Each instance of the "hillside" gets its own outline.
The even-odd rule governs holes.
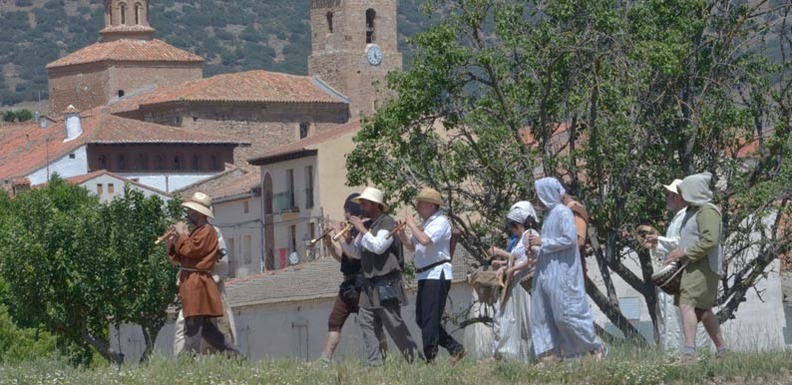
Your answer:
[[[307,58],[310,52],[309,0],[203,0],[199,1],[152,0],[150,7],[150,23],[157,31],[155,36],[173,45],[203,56],[206,60],[204,76],[262,68],[274,71],[301,74],[307,74]],[[60,57],[97,41],[100,29],[104,27],[103,2],[95,0],[0,0],[0,76],[0,106],[47,98],[47,82],[44,65]],[[405,46],[405,36],[410,36],[425,27],[428,21],[418,8],[422,0],[399,0],[399,23],[400,45],[408,64],[410,55]]]

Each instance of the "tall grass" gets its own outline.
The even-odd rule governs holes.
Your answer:
[[[186,384],[406,384],[414,385],[425,384],[481,385],[500,384],[629,384],[644,385],[667,384],[792,384],[792,353],[733,354],[724,360],[715,360],[704,352],[698,365],[682,366],[675,363],[675,359],[653,350],[624,347],[618,347],[606,360],[598,362],[588,359],[569,361],[544,367],[504,362],[485,362],[466,359],[454,365],[445,357],[430,366],[422,363],[409,364],[399,359],[390,358],[384,366],[369,369],[361,361],[349,360],[338,362],[328,367],[318,363],[283,360],[252,362],[230,360],[217,356],[174,359],[155,355],[147,364],[118,367],[107,365],[90,368],[75,368],[60,360],[52,359],[11,364],[0,367],[0,384],[138,384],[142,385],[165,384],[171,385]]]

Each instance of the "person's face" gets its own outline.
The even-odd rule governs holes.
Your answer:
[[[508,225],[509,231],[510,231],[512,235],[521,236],[524,231],[523,226],[517,223],[518,222],[509,221]]]
[[[345,219],[346,220],[348,221],[352,215],[352,214],[349,210],[345,209],[344,211],[344,215]]]
[[[422,219],[426,219],[432,216],[438,209],[437,205],[422,201],[418,201],[416,208],[418,212]]]
[[[200,222],[201,218],[202,219],[203,215],[193,210],[188,208],[186,211],[187,216],[188,220],[191,224],[195,225]]]
[[[376,203],[362,199],[359,202],[361,210],[363,216],[372,219],[379,213],[379,207]]]
[[[665,192],[666,209],[673,211],[678,211],[685,207],[686,203],[679,194],[676,194],[669,191]]]

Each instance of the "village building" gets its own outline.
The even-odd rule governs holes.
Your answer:
[[[154,196],[166,202],[172,199],[172,195],[164,191],[156,189],[106,170],[100,170],[83,175],[65,179],[65,182],[76,185],[79,185],[98,197],[102,203],[108,203],[117,198],[125,196],[127,187],[131,191],[136,191],[142,193],[144,197],[148,198]]]

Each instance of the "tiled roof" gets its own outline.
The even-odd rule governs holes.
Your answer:
[[[93,143],[110,144],[154,143],[163,144],[244,144],[237,140],[220,134],[193,130],[188,130],[154,124],[105,114],[98,110],[82,112],[81,123],[83,134],[71,141],[64,142],[65,129],[63,121],[51,124],[48,128],[40,128],[38,123],[16,124],[14,131],[0,140],[0,178],[5,179],[25,176],[30,173],[43,167],[49,162],[59,159],[84,145]]]
[[[317,144],[323,143],[337,138],[349,133],[355,132],[359,130],[361,126],[359,121],[352,121],[352,122],[330,129],[295,142],[278,147],[268,152],[249,160],[250,163],[256,165],[264,165],[272,163],[284,156],[314,149]]]
[[[171,197],[170,193],[158,189],[135,181],[124,177],[106,170],[98,170],[87,174],[71,177],[64,180],[67,182],[75,185],[79,185],[104,175],[107,175],[124,182],[138,187],[144,189],[152,191],[160,195]],[[41,187],[47,185],[46,183],[36,186]]]
[[[175,47],[160,40],[154,39],[149,40],[129,39],[122,39],[113,41],[96,43],[68,55],[48,64],[45,68],[50,69],[67,66],[105,61],[126,62],[183,62],[200,63],[204,60],[199,56]]]
[[[338,262],[331,257],[322,259],[286,268],[286,269],[228,281],[226,285],[227,294],[232,307],[248,306],[271,303],[288,302],[333,297],[337,294],[339,285],[343,279]],[[462,248],[458,246],[453,262],[454,282],[465,281],[473,259]]]
[[[261,184],[260,168],[256,167],[240,168],[235,167],[216,175],[180,189],[174,192],[188,198],[194,193],[199,191],[209,195],[216,202],[222,201],[228,198],[243,194],[250,193]]]
[[[160,87],[148,93],[123,99],[110,105],[111,111],[117,113],[136,110],[141,107],[176,102],[202,102],[247,103],[277,102],[284,103],[349,103],[348,99],[316,78],[278,73],[260,70],[218,75],[208,78],[190,81],[177,85]]]

